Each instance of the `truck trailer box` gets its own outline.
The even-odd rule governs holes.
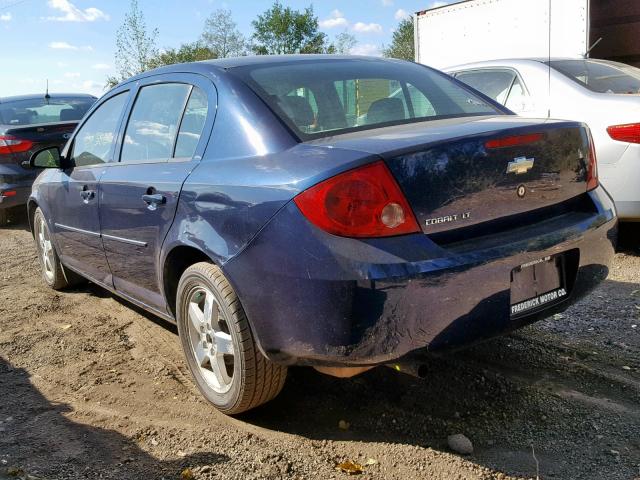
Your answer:
[[[580,57],[588,52],[591,57],[618,61],[640,67],[640,0],[467,0],[445,6],[417,12],[414,17],[416,61],[438,68],[485,60],[512,58]]]

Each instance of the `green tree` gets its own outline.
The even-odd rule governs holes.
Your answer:
[[[116,35],[116,44],[115,63],[117,71],[117,76],[107,78],[107,85],[112,86],[130,77],[150,69],[150,61],[158,56],[156,41],[158,34],[157,28],[148,31],[143,13],[140,9],[137,0],[131,0],[129,12],[125,14],[124,22],[118,29]]]
[[[335,41],[333,45],[335,53],[342,55],[346,55],[350,54],[351,49],[353,49],[358,43],[355,37],[351,34],[345,31],[341,33],[336,36]]]
[[[159,53],[154,57],[149,59],[148,66],[150,68],[155,68],[166,65],[199,61],[218,58],[214,51],[198,42],[182,44],[179,48],[169,48]]]
[[[237,24],[233,21],[231,11],[223,9],[218,9],[210,15],[205,22],[205,26],[201,38],[201,43],[215,53],[218,58],[223,58],[237,56],[241,56],[246,54],[246,41],[244,37],[237,28]]]
[[[415,60],[414,39],[414,28],[412,18],[406,18],[399,22],[398,26],[393,34],[391,46],[383,50],[383,56],[388,57],[413,61]]]
[[[326,34],[318,31],[318,20],[314,13],[312,6],[308,7],[302,12],[286,7],[276,0],[272,7],[259,16],[252,22],[254,29],[252,50],[257,54],[284,54],[307,53],[333,53],[336,49],[328,43]]]

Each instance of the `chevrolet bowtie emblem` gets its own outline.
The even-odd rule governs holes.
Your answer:
[[[507,168],[506,173],[524,174],[533,168],[533,166],[535,161],[534,157],[529,159],[525,157],[516,157],[513,161],[509,162]]]

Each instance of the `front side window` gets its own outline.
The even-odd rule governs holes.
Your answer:
[[[557,71],[579,84],[594,92],[600,93],[619,94],[636,94],[640,93],[640,69],[626,65],[618,64],[611,62],[604,62],[589,60],[559,60],[557,61],[545,62]]]
[[[0,124],[16,126],[21,126],[62,122],[76,122],[80,120],[93,104],[97,100],[93,97],[60,97],[46,98],[43,96],[42,98],[8,101],[5,103],[0,104]]]
[[[186,84],[172,83],[166,83],[147,86],[141,88],[131,113],[125,133],[120,161],[130,163],[139,163],[167,161],[173,154],[176,137],[184,109],[192,87]]]
[[[252,88],[272,109],[287,124],[303,139],[336,134],[354,130],[363,130],[383,126],[446,118],[480,115],[493,115],[502,113],[498,108],[456,84],[446,76],[417,64],[343,59],[331,60],[301,61],[275,65],[252,65],[234,68],[233,72]]]
[[[94,165],[110,161],[119,120],[127,100],[128,92],[123,92],[107,100],[95,110],[91,116],[82,126],[75,137],[71,156],[76,166]]]

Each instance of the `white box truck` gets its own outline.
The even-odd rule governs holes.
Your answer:
[[[580,57],[591,48],[590,57],[617,61],[640,67],[640,0],[468,0],[445,6],[417,12],[414,18],[416,61],[438,68],[483,60],[531,57]]]

